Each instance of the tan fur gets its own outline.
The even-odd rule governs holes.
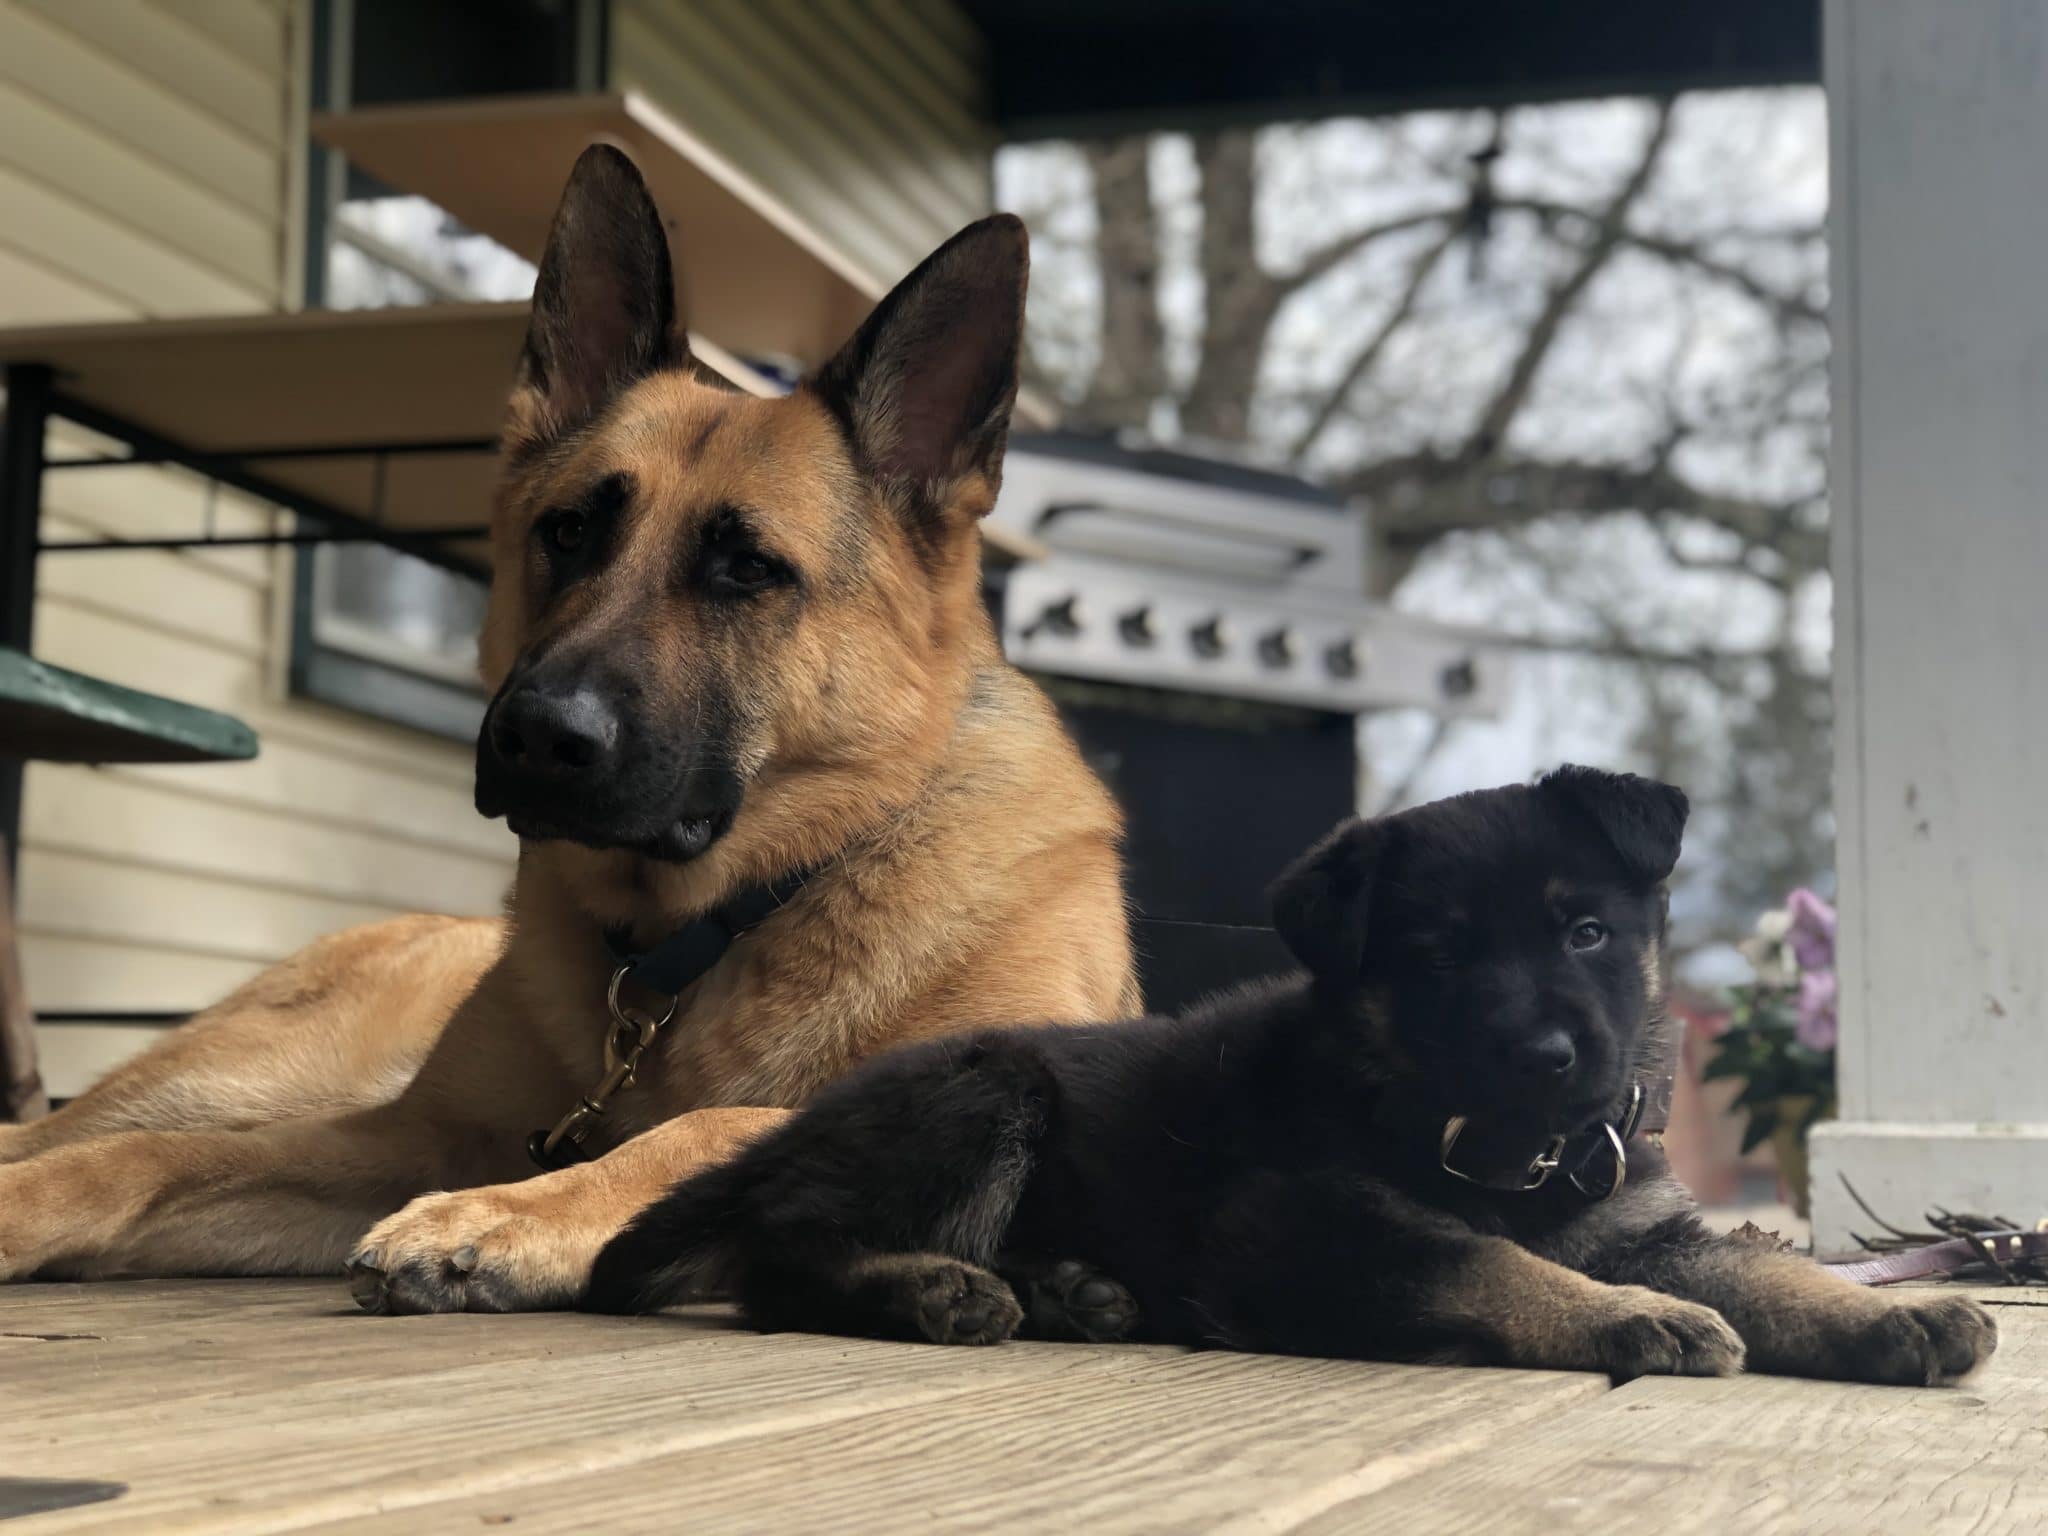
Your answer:
[[[642,1204],[773,1119],[729,1106],[791,1107],[865,1055],[896,1042],[993,1022],[1117,1018],[1139,1008],[1118,874],[1119,815],[1036,688],[1005,665],[980,599],[976,521],[994,490],[979,474],[951,487],[942,537],[922,551],[855,475],[840,431],[808,393],[770,402],[733,395],[671,369],[636,383],[568,447],[526,440],[539,408],[517,395],[508,440],[515,451],[494,522],[494,583],[481,654],[493,688],[524,649],[574,625],[631,635],[661,661],[647,681],[683,710],[708,675],[744,680],[746,802],[729,835],[688,865],[546,841],[522,847],[508,927],[415,918],[337,936],[280,965],[49,1120],[0,1138],[0,1274],[332,1273],[372,1224],[371,1249],[463,1276],[454,1256],[475,1248],[498,1304],[552,1306],[574,1295],[597,1248]],[[803,866],[817,870],[787,908],[747,935],[693,991],[592,1143],[598,1163],[537,1179],[521,1150],[527,1133],[556,1121],[601,1073],[608,924],[650,942],[739,889]],[[716,632],[672,590],[676,552],[696,520],[721,503],[772,513],[769,535],[811,577],[810,600],[790,625],[742,639]],[[531,523],[573,485],[612,469],[632,473],[645,514],[606,571],[541,614]]]
[[[1506,1239],[1484,1238],[1473,1257],[1448,1270],[1431,1290],[1430,1312],[1435,1320],[1489,1341],[1488,1362],[1527,1368],[1598,1371],[1623,1379],[1643,1374],[1725,1375],[1742,1369],[1744,1343],[1713,1309],[1639,1286],[1603,1284],[1539,1256]]]
[[[1715,1308],[1743,1335],[1754,1369],[1901,1385],[1936,1385],[1960,1379],[1982,1364],[1996,1350],[1996,1326],[1985,1311],[1968,1297],[1858,1287],[1751,1226],[1692,1260],[1680,1279],[1686,1293]]]

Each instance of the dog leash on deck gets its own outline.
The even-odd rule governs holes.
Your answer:
[[[1908,1231],[1883,1218],[1845,1176],[1837,1174],[1847,1195],[1884,1234],[1877,1237],[1851,1233],[1862,1250],[1819,1260],[1833,1272],[1859,1285],[1880,1285],[1915,1279],[1956,1276],[2009,1285],[2048,1283],[2048,1217],[2041,1218],[2030,1231],[2006,1215],[1952,1212],[1938,1206],[1926,1213],[1927,1231]]]
[[[634,1084],[640,1059],[676,1014],[680,994],[710,971],[738,939],[785,906],[801,890],[813,871],[805,869],[786,874],[772,883],[748,888],[713,910],[687,922],[646,951],[632,952],[621,933],[606,933],[616,963],[607,989],[603,1076],[551,1130],[534,1130],[527,1142],[528,1155],[542,1170],[553,1171],[590,1159],[582,1145],[617,1095]],[[667,999],[659,1016],[632,1006],[622,994],[629,981],[636,989]]]
[[[1830,1272],[1859,1285],[1872,1286],[1984,1270],[1986,1281],[2026,1284],[2028,1276],[2013,1274],[2048,1263],[2048,1221],[2036,1230],[1983,1231],[1899,1251],[1866,1253],[1820,1260]]]

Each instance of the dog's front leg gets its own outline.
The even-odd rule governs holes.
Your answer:
[[[132,1131],[94,1137],[0,1167],[0,1278],[335,1273],[360,1231],[425,1187],[490,1176],[491,1160],[473,1154],[453,1161],[448,1149],[477,1141],[423,1118],[402,1103],[341,1116],[284,1121],[246,1130]]]
[[[790,1111],[764,1107],[694,1110],[654,1128],[593,1161],[512,1183],[423,1195],[367,1232],[349,1261],[351,1290],[365,1310],[381,1313],[542,1310],[575,1306],[599,1251],[630,1219],[680,1180],[731,1155],[738,1148],[786,1119]]]
[[[1725,1375],[1743,1368],[1744,1345],[1715,1311],[1642,1286],[1605,1284],[1346,1172],[1249,1179],[1220,1208],[1206,1246],[1216,1269],[1195,1299],[1204,1336],[1237,1348],[1284,1353],[1603,1372],[1618,1381],[1651,1374]]]
[[[1770,1373],[1897,1385],[1939,1385],[1962,1377],[1989,1358],[1996,1346],[1996,1326],[1987,1310],[1965,1297],[1922,1291],[1887,1293],[1854,1285],[1790,1249],[1775,1236],[1750,1228],[1729,1236],[1712,1235],[1690,1214],[1668,1221],[1611,1268],[1612,1278],[1639,1283],[1713,1307],[1743,1336],[1751,1369]]]

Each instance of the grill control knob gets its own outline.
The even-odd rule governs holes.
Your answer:
[[[1330,644],[1324,651],[1323,657],[1325,669],[1335,678],[1347,680],[1356,678],[1363,669],[1357,640],[1352,636],[1347,636]]]
[[[1295,645],[1292,633],[1287,627],[1283,626],[1261,635],[1257,643],[1257,652],[1262,663],[1271,668],[1279,669],[1291,666],[1295,659]]]
[[[1192,626],[1189,631],[1189,640],[1191,647],[1198,656],[1207,659],[1214,659],[1223,655],[1229,646],[1221,615],[1215,615]]]
[[[1474,662],[1469,658],[1464,658],[1444,668],[1440,676],[1440,688],[1445,697],[1455,699],[1470,696],[1478,687],[1478,676]]]
[[[1141,605],[1120,615],[1118,622],[1119,632],[1126,643],[1134,647],[1150,647],[1156,642],[1158,635],[1151,605]]]
[[[1034,621],[1023,633],[1027,638],[1041,631],[1063,637],[1071,637],[1079,633],[1082,627],[1078,595],[1070,594],[1045,606]]]

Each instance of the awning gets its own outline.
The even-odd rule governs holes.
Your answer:
[[[1820,69],[1818,0],[1709,0],[1662,4],[1623,0],[1174,0],[961,0],[985,36],[995,118],[1006,137],[1024,139],[1373,114],[1756,85],[1818,82]]]
[[[495,440],[527,322],[528,305],[508,303],[279,314],[0,331],[0,364],[41,363],[52,369],[53,412],[88,427],[102,426],[148,461],[186,462],[256,496],[282,492],[284,505],[412,551],[485,568],[488,550],[483,535],[496,474]],[[778,390],[707,337],[692,336],[698,357],[754,394]],[[991,548],[1016,554],[1015,541],[991,536]],[[474,530],[474,536],[449,538],[448,530]],[[200,531],[166,527],[167,536]]]

